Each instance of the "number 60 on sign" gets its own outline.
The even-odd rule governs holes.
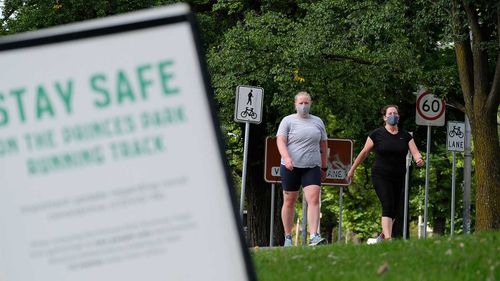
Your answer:
[[[416,107],[416,125],[439,126],[444,126],[445,120],[445,110],[446,106],[444,100],[436,97],[432,94],[425,91],[420,91],[417,96]]]

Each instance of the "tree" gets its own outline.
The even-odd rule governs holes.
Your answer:
[[[426,86],[434,93],[447,99],[447,102],[467,115],[471,123],[475,165],[476,201],[476,230],[498,229],[500,225],[500,166],[497,160],[500,152],[497,116],[499,109],[500,59],[499,24],[499,2],[494,0],[471,1],[467,0],[439,0],[435,1],[419,0],[417,1],[405,1],[409,8],[407,13],[413,31],[409,32],[411,40],[420,44],[419,55],[427,73],[423,73],[420,82]],[[448,49],[454,50],[454,61],[447,62]]]
[[[454,43],[460,80],[465,106],[465,112],[469,118],[473,134],[476,163],[476,229],[481,230],[500,229],[500,161],[500,144],[498,134],[497,116],[499,108],[500,96],[500,3],[496,1],[461,1],[453,0],[451,8],[455,39]]]

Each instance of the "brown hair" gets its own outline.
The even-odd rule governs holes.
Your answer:
[[[393,107],[398,111],[399,114],[399,109],[397,105],[394,105],[390,104],[392,105],[387,105],[382,108],[381,110],[381,114],[384,116],[385,116],[388,108]]]

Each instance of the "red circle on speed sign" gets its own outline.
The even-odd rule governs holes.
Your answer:
[[[427,92],[425,92],[419,96],[417,100],[417,112],[423,119],[428,120],[435,120],[441,117],[445,112],[445,104],[444,100],[435,98],[433,95]]]

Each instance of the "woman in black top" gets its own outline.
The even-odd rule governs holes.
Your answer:
[[[365,143],[364,147],[355,160],[347,175],[347,180],[350,181],[354,174],[355,170],[367,156],[371,150],[375,150],[375,159],[372,169],[372,181],[382,206],[382,216],[381,220],[382,230],[381,239],[391,239],[392,228],[395,217],[400,207],[399,199],[404,188],[405,183],[406,163],[406,154],[409,149],[418,167],[422,167],[425,163],[411,135],[406,130],[398,129],[397,125],[399,121],[398,107],[395,105],[387,105],[381,111],[384,122],[384,127],[378,128],[371,132]]]

